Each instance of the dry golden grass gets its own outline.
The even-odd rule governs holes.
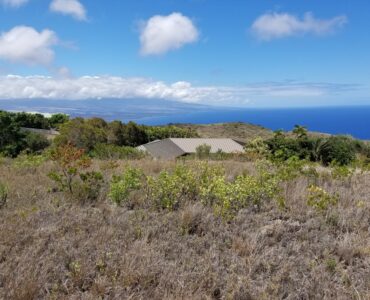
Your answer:
[[[62,193],[48,192],[53,185],[46,174],[55,168],[49,161],[38,167],[15,168],[9,160],[0,167],[0,180],[9,186],[9,202],[0,212],[0,299],[370,299],[370,174],[355,174],[351,179],[333,180],[328,176],[319,178],[317,184],[339,194],[340,198],[338,205],[326,214],[317,213],[306,205],[306,190],[308,179],[298,178],[286,186],[287,204],[290,210],[281,211],[274,202],[267,204],[258,212],[253,208],[242,210],[232,222],[226,223],[214,215],[212,210],[197,203],[190,202],[176,211],[159,211],[139,206],[132,210],[112,205],[105,195],[108,187],[104,188],[102,197],[96,204],[83,206],[73,203]],[[95,161],[94,168],[103,170],[107,182],[113,174],[118,174],[128,164],[139,166],[148,174],[157,174],[164,168],[174,168],[174,162],[141,161],[111,163]],[[253,163],[223,162],[230,178],[253,168]]]

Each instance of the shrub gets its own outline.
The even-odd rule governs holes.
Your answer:
[[[74,195],[77,200],[83,204],[90,202],[95,202],[99,197],[104,180],[102,173],[93,171],[93,172],[80,173],[81,182],[75,182],[73,187],[74,191]]]
[[[50,126],[53,128],[59,128],[60,126],[61,125],[68,122],[69,120],[69,116],[65,114],[59,113],[55,114],[53,114],[49,119]]]
[[[17,168],[22,168],[20,169],[27,168],[36,168],[42,165],[47,159],[47,157],[43,155],[32,155],[22,154],[13,160],[13,165]]]
[[[32,132],[28,132],[26,135],[25,140],[26,151],[29,153],[38,153],[47,148],[50,144],[49,140],[43,135],[36,133]]]
[[[331,173],[333,178],[336,179],[344,179],[349,177],[353,175],[354,171],[354,170],[344,165],[338,165],[335,161],[330,165],[331,169]]]
[[[333,136],[326,140],[326,144],[322,146],[320,150],[320,156],[322,161],[324,165],[328,165],[334,162],[340,165],[347,165],[354,161],[355,157],[355,150],[353,144],[353,140],[347,137],[343,136]]]
[[[173,210],[178,208],[183,189],[182,188],[182,183],[179,177],[175,174],[171,174],[167,171],[162,171],[157,178],[151,177],[147,177],[148,191],[148,195],[150,200],[155,204],[156,208],[161,209],[166,209]]]
[[[0,209],[1,209],[6,205],[7,201],[8,193],[8,189],[6,185],[0,182]]]
[[[247,143],[245,147],[245,150],[249,157],[256,159],[260,159],[263,158],[268,157],[270,153],[268,147],[268,146],[262,138],[258,137],[253,140]]]
[[[121,205],[128,202],[128,198],[131,192],[136,190],[140,190],[142,186],[142,182],[143,174],[141,170],[134,168],[127,168],[122,175],[113,177],[110,187],[109,197],[112,201],[118,205]]]
[[[323,212],[327,210],[330,206],[332,206],[336,205],[339,199],[340,198],[336,195],[331,195],[326,191],[322,188],[314,185],[311,185],[308,189],[308,197],[307,204],[312,207],[318,211]]]
[[[106,143],[107,141],[106,130],[104,126],[106,124],[104,120],[98,119],[89,119],[75,118],[64,124],[60,126],[60,135],[55,138],[54,142],[57,146],[61,146],[70,143],[79,149],[83,149],[88,152],[92,150],[96,144],[101,143]]]
[[[297,156],[292,156],[285,161],[283,162],[275,162],[275,166],[277,167],[277,176],[283,181],[288,181],[292,180],[297,177],[303,173],[303,169],[305,165],[307,162],[304,160],[299,159]]]
[[[232,187],[231,183],[227,182],[224,175],[216,175],[209,178],[207,185],[203,184],[200,188],[200,194],[201,202],[205,205],[209,206],[214,207],[216,213],[221,216],[225,219],[231,219],[233,215],[235,210],[233,206],[233,198]]]
[[[137,159],[141,159],[145,157],[145,153],[134,148],[126,146],[120,146],[109,144],[97,144],[91,153],[91,157],[92,156],[99,159],[132,159],[130,160]]]
[[[205,144],[198,146],[196,149],[196,157],[200,159],[209,158],[211,150],[211,146],[206,144]]]
[[[63,191],[68,190],[73,195],[73,187],[74,179],[77,175],[81,174],[81,170],[88,168],[91,164],[91,160],[86,157],[83,149],[78,149],[69,143],[58,147],[52,150],[50,156],[52,160],[56,163],[59,169],[57,172],[53,172],[49,173],[49,178],[58,184],[59,188]]]

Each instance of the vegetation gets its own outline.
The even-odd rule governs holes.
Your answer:
[[[30,153],[37,153],[48,147],[50,143],[45,137],[37,133],[29,132],[22,130],[23,127],[41,129],[49,129],[53,126],[59,126],[63,122],[67,120],[67,116],[60,114],[55,115],[49,119],[39,114],[15,113],[0,111],[0,154],[7,156],[14,157],[18,155],[23,151]]]
[[[48,124],[58,124],[59,136],[52,142],[39,135],[22,131],[24,115],[18,116],[17,122],[12,114],[0,113],[0,224],[0,299],[9,299],[267,299],[366,299],[370,297],[370,254],[369,243],[370,201],[369,144],[344,136],[312,136],[303,126],[296,126],[290,134],[279,131],[263,138],[251,139],[240,156],[212,153],[207,145],[201,146],[193,157],[176,161],[156,161],[133,148],[141,143],[160,138],[198,136],[192,128],[178,126],[148,127],[133,123],[109,122],[96,118],[67,120],[61,116]],[[39,116],[32,123],[44,126]]]
[[[171,298],[272,299],[283,298],[287,295],[292,298],[367,299],[369,295],[370,258],[368,241],[370,237],[368,229],[370,210],[368,182],[370,178],[367,171],[353,173],[350,181],[341,177],[333,178],[329,168],[319,167],[314,163],[293,158],[283,162],[270,162],[266,160],[247,162],[228,160],[222,162],[189,160],[182,162],[160,162],[149,159],[116,161],[113,168],[100,168],[101,162],[93,159],[88,165],[78,163],[85,156],[76,147],[64,146],[51,155],[55,161],[21,158],[27,162],[14,167],[14,160],[5,159],[0,166],[1,194],[6,203],[0,210],[0,281],[0,298],[8,299],[77,298],[99,299],[126,298]],[[46,175],[55,171],[65,182],[72,173],[72,195],[67,183],[60,186]],[[65,178],[63,168],[68,171]]]

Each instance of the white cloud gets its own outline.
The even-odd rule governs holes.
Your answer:
[[[188,17],[184,16],[180,13],[173,13],[167,16],[156,15],[151,18],[142,25],[140,37],[141,47],[141,55],[160,55],[172,50],[178,49],[189,43],[197,42],[199,35],[198,29]]]
[[[0,0],[0,3],[3,3],[3,5],[13,7],[19,7],[27,3],[30,0]]]
[[[17,26],[7,32],[2,33],[0,37],[0,59],[2,59],[18,63],[25,63],[31,65],[49,65],[54,60],[54,52],[52,47],[58,43],[58,39],[56,35],[53,31],[46,29],[40,32],[31,27],[23,26]]]
[[[106,76],[87,76],[76,78],[36,76],[29,76],[25,77],[12,75],[0,77],[0,99],[52,99],[59,100],[63,99],[72,100],[115,98],[120,99],[133,99],[138,98],[175,100],[184,102],[215,105],[242,106],[260,99],[285,99],[311,99],[343,93],[353,88],[352,86],[320,83],[299,83],[293,82],[254,84],[241,87],[213,86],[194,86],[190,83],[181,81],[170,84],[160,81],[156,81],[144,78],[129,78]]]
[[[344,14],[330,19],[317,19],[309,12],[304,14],[303,18],[300,19],[293,15],[286,13],[267,13],[257,18],[252,25],[251,30],[259,39],[268,41],[269,40],[305,34],[324,35],[332,32],[341,27],[347,23],[347,18]]]
[[[50,5],[50,10],[54,12],[60,13],[66,15],[70,15],[76,19],[82,21],[86,21],[87,19],[87,15],[85,7],[77,0],[52,0],[51,4]]]

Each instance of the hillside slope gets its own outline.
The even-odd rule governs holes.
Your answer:
[[[239,122],[234,123],[222,123],[201,125],[195,124],[176,124],[176,126],[190,128],[196,131],[201,137],[206,138],[231,138],[240,141],[245,142],[249,140],[252,140],[257,137],[267,138],[272,137],[273,131],[264,127],[247,123]]]

